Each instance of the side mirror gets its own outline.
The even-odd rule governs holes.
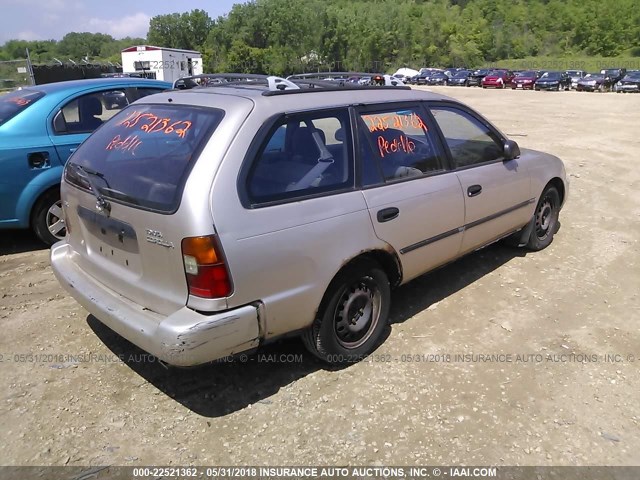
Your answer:
[[[503,149],[505,160],[512,160],[518,158],[521,154],[518,144],[512,140],[507,140],[504,145]]]

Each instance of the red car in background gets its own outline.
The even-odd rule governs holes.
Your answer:
[[[482,88],[503,88],[510,87],[514,76],[513,72],[505,69],[497,69],[492,71],[482,79]]]
[[[512,81],[511,86],[512,89],[520,89],[524,90],[528,89],[532,90],[534,89],[534,85],[538,77],[536,71],[524,71],[516,74]]]

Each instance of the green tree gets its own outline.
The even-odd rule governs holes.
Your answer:
[[[193,50],[202,48],[213,25],[213,22],[207,13],[203,10],[195,9],[190,12],[181,14],[177,13],[172,14],[155,16],[150,20],[150,24],[147,39],[150,44],[163,47],[187,49]]]
[[[110,43],[115,41],[112,36],[100,33],[78,32],[72,32],[65,35],[57,44],[57,50],[61,57],[75,59],[84,59],[91,60],[99,56],[102,46],[106,43]]]

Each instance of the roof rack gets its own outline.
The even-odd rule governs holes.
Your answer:
[[[349,81],[350,78],[355,79],[370,78],[372,82],[377,85],[396,86],[401,86],[405,84],[401,79],[385,74],[373,72],[359,72],[348,71],[344,72],[320,72],[306,73],[290,75],[287,79],[293,81],[315,79],[333,82],[342,82]]]
[[[388,75],[356,72],[319,72],[293,75],[286,78],[275,76],[256,74],[228,73],[204,74],[183,77],[175,81],[173,88],[180,90],[207,87],[241,87],[246,88],[267,87],[261,94],[265,96],[293,93],[328,91],[394,88],[411,89],[397,79]],[[346,80],[350,77],[370,77],[373,83],[361,84]]]
[[[290,89],[299,89],[300,87],[294,83],[281,77],[255,74],[227,73],[220,73],[218,74],[204,74],[182,77],[174,82],[174,89],[189,89],[199,87],[207,87],[233,84],[234,85],[245,85],[249,84],[256,85],[267,85],[270,91],[278,91]]]

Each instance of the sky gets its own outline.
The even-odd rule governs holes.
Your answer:
[[[0,44],[12,39],[36,40],[61,39],[65,34],[73,31],[80,32],[105,33],[117,38],[129,36],[136,37],[146,37],[150,18],[157,15],[173,13],[181,13],[196,9],[206,10],[210,17],[214,19],[229,12],[235,3],[241,3],[241,0],[74,0],[0,0]]]

